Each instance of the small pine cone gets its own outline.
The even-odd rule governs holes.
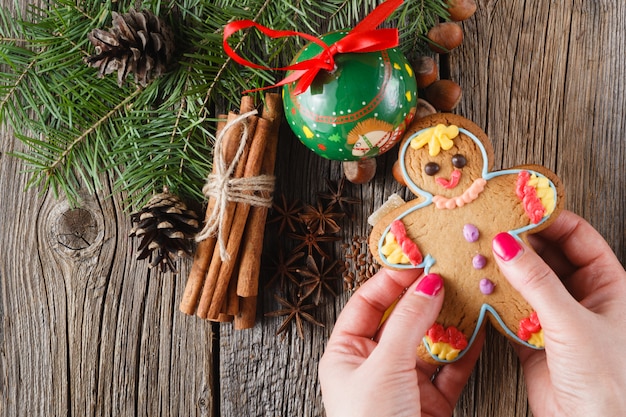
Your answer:
[[[99,78],[117,71],[117,80],[120,87],[129,73],[133,73],[137,84],[145,86],[153,79],[164,73],[173,56],[174,48],[174,38],[171,29],[158,17],[148,10],[138,12],[131,8],[129,13],[123,14],[112,12],[112,27],[109,32],[99,29],[95,29],[87,36],[95,48],[96,54],[86,58],[86,63],[95,68],[99,68]]]
[[[198,230],[199,223],[197,215],[191,210],[187,209],[186,205],[175,195],[165,190],[164,192],[153,196],[145,206],[138,212],[131,214],[131,221],[136,224],[130,232],[130,237],[142,238],[138,248],[137,259],[150,258],[150,267],[160,266],[161,271],[170,270],[176,272],[174,261],[177,256],[191,255],[192,249],[192,238]]]

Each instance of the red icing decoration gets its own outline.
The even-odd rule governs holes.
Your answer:
[[[427,335],[432,342],[432,343],[436,343],[441,342],[450,344],[454,349],[462,350],[466,348],[468,344],[468,342],[464,334],[457,329],[457,328],[453,326],[449,326],[448,328],[444,328],[441,324],[436,323],[428,330]]]
[[[528,182],[530,178],[530,175],[528,171],[523,171],[519,172],[518,177],[516,183],[516,193],[517,197],[521,200],[523,200],[525,193],[524,194],[524,189]]]
[[[423,259],[423,257],[418,247],[407,235],[405,226],[401,220],[395,220],[391,223],[390,230],[392,234],[393,234],[398,244],[401,248],[403,253],[408,257],[411,264],[415,266],[421,263]]]
[[[450,179],[448,181],[444,178],[437,178],[436,181],[439,185],[447,189],[451,189],[455,188],[458,184],[460,180],[462,172],[458,170],[454,170],[451,175]]]
[[[523,207],[526,213],[529,217],[532,223],[536,224],[539,223],[545,214],[545,208],[537,195],[536,189],[532,186],[528,185],[530,175],[528,171],[522,171],[518,174],[518,178],[516,184],[516,194],[520,200],[522,200]]]
[[[534,312],[527,318],[525,318],[520,321],[520,327],[518,331],[518,336],[521,340],[528,341],[533,334],[538,332],[542,328],[540,323],[536,312]]]

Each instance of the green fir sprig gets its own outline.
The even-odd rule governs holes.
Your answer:
[[[288,29],[318,35],[334,30],[352,27],[379,3],[366,0],[214,0],[147,1],[137,5],[127,1],[100,1],[48,0],[43,7],[31,5],[22,13],[0,8],[0,123],[11,126],[16,136],[26,144],[26,150],[13,153],[23,159],[31,175],[29,185],[64,194],[74,203],[78,203],[82,186],[91,192],[102,189],[101,179],[106,175],[114,179],[116,191],[124,190],[131,206],[138,206],[151,194],[165,186],[183,197],[201,200],[202,183],[211,166],[216,109],[224,111],[238,107],[242,91],[275,83],[284,74],[243,68],[227,57],[222,50],[222,29],[230,20],[249,19],[275,29]],[[167,22],[175,32],[176,62],[168,72],[144,87],[137,86],[129,79],[120,89],[114,75],[97,79],[97,70],[86,65],[84,59],[95,52],[87,36],[94,28],[109,29],[112,11],[125,14],[132,6],[150,10]],[[417,54],[425,31],[447,15],[445,0],[407,0],[387,23],[400,27],[401,47],[408,56]],[[300,39],[269,39],[252,29],[232,37],[230,42],[242,55],[255,62],[272,67],[285,66],[303,45]]]

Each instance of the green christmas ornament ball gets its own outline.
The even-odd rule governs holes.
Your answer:
[[[402,53],[396,47],[376,52],[336,54],[335,59],[336,69],[331,72],[321,70],[308,89],[299,95],[294,94],[295,82],[284,86],[282,92],[286,118],[292,130],[303,144],[322,157],[333,160],[352,161],[374,157],[385,152],[398,142],[415,114],[417,98],[417,86],[412,68]],[[317,56],[323,49],[318,45],[311,42],[294,57],[294,64]],[[329,46],[349,33],[341,31],[323,35],[320,39]]]

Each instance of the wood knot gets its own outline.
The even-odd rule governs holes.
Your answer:
[[[90,255],[101,246],[104,234],[102,213],[88,204],[78,208],[69,206],[66,202],[61,202],[52,209],[48,217],[49,231],[49,240],[51,245],[59,252],[65,255],[73,258],[86,256]]]
[[[62,213],[58,219],[57,232],[57,240],[60,245],[70,250],[77,251],[86,249],[96,241],[98,233],[97,223],[94,217],[90,211],[80,208],[70,209]]]

